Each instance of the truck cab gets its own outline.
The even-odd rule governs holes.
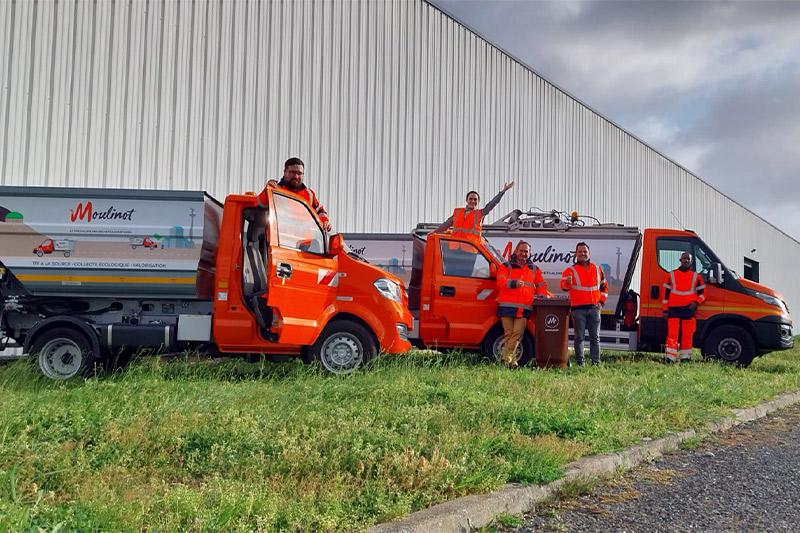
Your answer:
[[[307,361],[318,360],[331,373],[347,373],[364,364],[379,351],[397,354],[409,350],[408,333],[411,326],[411,316],[407,308],[407,296],[399,279],[385,271],[349,256],[340,235],[326,236],[319,219],[301,198],[289,192],[270,188],[268,192],[268,205],[259,205],[256,195],[231,195],[225,201],[217,258],[214,305],[213,336],[220,351],[300,355]]]
[[[684,252],[692,253],[694,263],[693,268],[702,275],[706,285],[706,301],[696,311],[697,327],[693,342],[704,354],[746,367],[757,354],[779,349],[787,349],[793,346],[792,321],[782,296],[768,287],[742,278],[722,263],[710,247],[695,233],[687,230],[645,229],[642,250],[640,321],[640,343],[643,347],[654,348],[663,344],[666,337],[666,322],[662,317],[663,283],[667,274],[679,266],[680,255]]]
[[[420,340],[422,345],[434,347],[476,349],[489,359],[499,359],[502,350],[503,330],[496,313],[496,278],[498,270],[504,263],[502,256],[486,239],[462,235],[430,233],[426,236],[415,235],[412,274],[409,290],[409,305],[415,317],[415,327],[412,337]],[[521,363],[526,363],[533,355],[534,320],[529,319],[527,329],[518,349]]]

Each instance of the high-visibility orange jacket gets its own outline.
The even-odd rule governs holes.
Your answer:
[[[702,277],[703,276],[691,269],[683,270],[679,268],[667,274],[663,283],[664,295],[662,302],[663,309],[686,307],[693,303],[702,304],[705,300],[705,285]]]
[[[281,180],[278,184],[277,189],[285,190],[296,194],[305,200],[308,205],[316,212],[323,224],[329,223],[328,214],[324,207],[319,201],[314,191],[302,183],[300,190],[295,190],[289,187]],[[263,206],[267,204],[267,193],[265,188],[258,196],[260,202]]]
[[[522,263],[512,257],[511,261],[503,266],[498,270],[497,279],[498,294],[497,298],[498,306],[498,316],[521,317],[528,317],[532,310],[534,295],[544,296],[548,294],[547,286],[540,269],[529,260]]]
[[[455,208],[452,217],[452,232],[456,234],[463,233],[480,236],[482,231],[483,209],[474,209],[467,211],[467,208]]]
[[[605,278],[602,268],[588,261],[586,265],[576,263],[563,271],[561,281],[561,289],[569,292],[570,305],[573,309],[588,308],[599,304],[604,305],[608,295],[608,284]]]

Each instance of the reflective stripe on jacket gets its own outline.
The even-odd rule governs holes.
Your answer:
[[[665,310],[672,307],[685,307],[693,303],[702,304],[705,300],[705,286],[702,275],[690,269],[683,271],[680,269],[676,269],[666,275],[663,285],[664,291],[664,297],[662,301],[662,306]]]
[[[480,236],[482,229],[483,209],[475,209],[468,211],[464,208],[455,208],[452,217],[452,233],[465,233]]]
[[[569,291],[570,306],[574,308],[591,306],[599,304],[605,304],[608,294],[608,284],[601,268],[593,263],[589,262],[585,265],[577,263],[569,267],[562,272],[561,286],[562,290]]]
[[[497,279],[498,294],[497,299],[499,308],[515,309],[514,317],[523,317],[525,312],[531,312],[533,301],[535,295],[544,296],[548,294],[547,286],[540,269],[529,260],[524,263],[519,263],[513,259],[498,270]],[[520,287],[514,288],[510,286],[514,280],[521,283]]]

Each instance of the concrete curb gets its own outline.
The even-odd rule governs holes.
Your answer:
[[[531,485],[507,484],[498,491],[487,494],[466,496],[417,512],[397,521],[377,525],[369,529],[367,533],[407,533],[450,532],[457,533],[468,532],[487,525],[499,514],[510,514],[517,515],[532,510],[536,504],[555,497],[562,486],[573,481],[585,479],[589,480],[609,476],[621,469],[625,470],[659,457],[664,453],[678,449],[681,443],[695,436],[712,434],[726,430],[734,426],[761,418],[775,411],[800,402],[800,391],[795,391],[747,409],[735,409],[732,416],[707,424],[700,431],[690,430],[677,433],[625,449],[619,452],[582,458],[568,465],[564,477],[547,485]]]

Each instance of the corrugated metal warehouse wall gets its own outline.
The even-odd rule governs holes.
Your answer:
[[[231,192],[261,189],[266,178],[279,176],[284,159],[297,154],[306,161],[307,180],[328,207],[336,230],[408,232],[418,221],[439,221],[449,215],[468,189],[478,189],[487,200],[509,178],[518,181],[497,210],[498,215],[517,207],[575,209],[603,220],[642,226],[676,227],[672,213],[688,227],[695,228],[730,267],[741,271],[743,258],[755,247],[763,282],[786,294],[792,311],[800,310],[800,289],[791,272],[800,262],[800,245],[421,0],[351,1],[75,1],[5,1],[0,4],[0,183],[8,185],[50,185],[207,190],[219,198]]]

